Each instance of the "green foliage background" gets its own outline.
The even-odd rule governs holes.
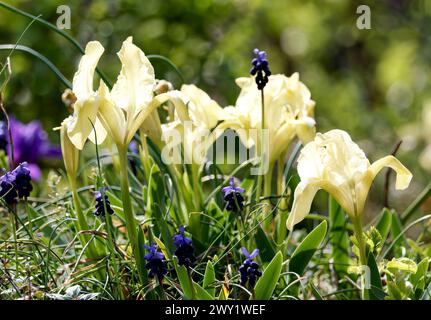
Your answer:
[[[82,1],[25,0],[6,2],[55,24],[58,17],[57,6],[64,4],[70,6],[72,22],[70,33],[83,45],[90,40],[100,40],[107,50],[99,65],[111,79],[115,79],[120,67],[116,54],[126,36],[133,35],[135,43],[147,53],[165,55],[178,66],[188,83],[194,83],[206,90],[222,105],[233,104],[239,91],[234,82],[235,77],[247,76],[250,66],[251,50],[256,47],[267,51],[273,73],[286,73],[299,72],[302,80],[310,89],[316,103],[316,115],[319,132],[337,128],[347,130],[373,160],[390,153],[400,138],[400,130],[407,124],[414,124],[413,128],[420,128],[422,109],[427,100],[431,98],[430,67],[431,40],[426,31],[431,28],[431,2],[424,0],[411,1],[405,0],[361,1],[327,0],[323,1],[283,0],[262,1],[258,0],[206,0]],[[9,111],[23,121],[41,119],[46,130],[56,127],[68,113],[61,101],[61,94],[65,88],[41,62],[18,51],[12,58],[13,78],[8,88],[7,104]],[[71,80],[81,55],[64,39],[40,25],[34,24],[19,44],[27,45],[45,55]],[[414,173],[414,182],[408,192],[392,196],[395,207],[404,208],[427,183],[430,176],[418,165],[418,157],[425,145],[424,140],[404,141],[397,157]],[[0,9],[0,43],[14,43],[30,20]],[[371,7],[372,23],[370,30],[359,30],[356,26],[356,9],[362,3]],[[167,66],[159,62],[155,66],[158,77],[164,77],[179,85],[179,79]],[[372,193],[372,202],[382,204],[382,192]],[[373,188],[382,190],[383,180],[382,174]],[[8,52],[0,52],[2,60]],[[53,133],[53,140],[58,139]]]

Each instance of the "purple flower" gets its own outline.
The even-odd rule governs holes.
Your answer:
[[[244,193],[246,191],[243,188],[239,187],[235,187],[235,183],[234,179],[236,178],[232,177],[230,179],[230,185],[226,187],[222,188],[222,192],[226,195],[225,196],[231,193],[236,192],[240,193]]]
[[[257,48],[253,50],[255,57],[252,61],[253,66],[250,71],[251,76],[252,75],[256,75],[256,76],[255,80],[259,90],[261,90],[265,87],[268,82],[268,78],[271,74],[268,63],[266,53],[265,51],[261,51]]]
[[[10,205],[16,203],[19,198],[27,198],[30,194],[33,189],[31,184],[31,180],[32,180],[30,171],[26,162],[20,164],[17,168],[12,171],[7,173],[0,178],[0,196],[6,203]]]
[[[28,197],[33,189],[31,182],[32,178],[31,177],[31,173],[26,162],[22,162],[24,163],[19,164],[19,166],[12,171],[12,173],[15,177],[15,181],[14,183],[16,187],[18,193],[18,197],[20,198],[24,198]]]
[[[257,278],[263,274],[259,270],[259,264],[252,260],[259,254],[259,249],[254,249],[250,255],[244,246],[241,250],[246,259],[239,269],[240,277],[240,284],[243,286],[248,283],[249,287],[253,288],[256,282]]]
[[[41,171],[38,165],[39,161],[43,158],[61,158],[61,150],[59,146],[50,144],[47,134],[43,129],[41,123],[36,120],[26,124],[20,122],[11,116],[10,120],[10,124],[12,135],[14,151],[14,163],[20,163],[27,162],[32,178],[37,181],[41,179]],[[2,134],[3,130],[6,130],[6,143],[9,144],[9,140],[7,132],[7,127],[5,123],[1,121],[0,126],[0,146],[1,148]]]
[[[0,198],[4,201],[9,205],[16,203],[16,200],[18,196],[17,190],[16,190],[14,182],[15,182],[15,176],[11,173],[10,172],[0,177]]]
[[[177,248],[173,254],[178,257],[178,263],[181,267],[183,265],[187,267],[192,265],[196,261],[196,257],[194,255],[194,250],[191,239],[185,236],[184,232],[185,232],[184,225],[179,227],[180,233],[173,236],[173,240],[174,244]]]
[[[94,215],[104,217],[105,215],[105,204],[107,213],[112,215],[114,212],[112,208],[111,207],[109,199],[107,194],[106,193],[106,187],[105,189],[104,196],[103,198],[101,190],[97,191],[94,192],[94,194],[96,202]]]
[[[167,269],[164,261],[165,257],[163,253],[157,251],[157,247],[154,243],[150,243],[150,246],[145,245],[145,248],[150,252],[144,256],[144,257],[147,262],[146,266],[145,266],[148,271],[149,269],[149,275],[151,278],[158,277],[159,281],[161,281],[166,273],[167,273]]]
[[[244,201],[245,203],[244,197],[240,194],[245,192],[244,188],[236,187],[234,181],[234,177],[230,177],[230,185],[228,186],[223,188],[222,191],[224,194],[224,199],[227,203],[226,209],[229,211],[238,212],[242,210],[244,206]]]

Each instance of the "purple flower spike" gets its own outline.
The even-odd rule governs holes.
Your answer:
[[[237,187],[235,186],[234,177],[231,177],[230,180],[230,185],[226,187],[222,188],[222,192],[224,192],[225,196],[233,192],[244,193],[245,191],[246,190],[240,187]]]
[[[175,250],[174,254],[178,259],[178,263],[181,267],[183,265],[187,267],[192,265],[196,261],[196,257],[194,255],[194,250],[191,239],[184,235],[185,230],[184,226],[180,226],[179,229],[180,233],[173,236],[173,242],[177,249]]]
[[[224,199],[227,203],[226,209],[229,211],[238,212],[242,211],[245,202],[244,197],[240,194],[245,192],[244,188],[236,187],[234,181],[234,177],[230,177],[230,185],[221,189],[224,194]]]
[[[168,271],[166,267],[165,261],[165,257],[163,253],[157,251],[157,247],[154,243],[150,243],[150,246],[146,245],[144,246],[148,251],[149,249],[149,253],[144,256],[144,257],[147,262],[146,266],[145,266],[148,271],[149,269],[149,276],[152,278],[156,277],[156,275],[160,282],[161,281]]]
[[[245,247],[242,247],[241,250],[242,254],[248,259],[251,260],[255,258],[259,253],[260,252],[259,249],[254,249],[252,253],[250,254]]]
[[[15,187],[15,176],[11,173],[7,173],[1,177],[0,180],[0,198],[4,201],[9,205],[16,203],[16,198],[17,200],[18,195],[17,191]]]
[[[103,194],[104,192],[104,196],[102,196],[102,190],[96,191],[94,193],[95,198],[96,202],[95,207],[96,209],[93,215],[105,217],[105,204],[107,213],[111,215],[115,213],[111,207],[109,199],[107,194],[106,193],[106,189],[105,187]]]
[[[19,198],[27,198],[30,194],[33,189],[31,182],[32,178],[31,173],[26,162],[24,162],[12,171],[7,173],[0,178],[0,196],[7,204],[11,205],[17,203]]]
[[[255,57],[252,61],[252,66],[253,66],[250,71],[251,76],[252,75],[257,77],[255,79],[258,89],[261,90],[265,87],[268,82],[268,78],[271,74],[271,73],[267,59],[267,56],[265,51],[261,51],[257,48],[253,50],[253,52]]]
[[[241,247],[241,251],[246,258],[246,259],[239,269],[240,277],[240,284],[244,287],[247,283],[250,288],[253,288],[257,279],[263,274],[259,270],[259,264],[253,260],[259,253],[259,249],[254,249],[250,255],[245,247]]]

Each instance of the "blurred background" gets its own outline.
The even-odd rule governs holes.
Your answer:
[[[364,150],[372,161],[391,153],[398,141],[404,140],[397,156],[414,174],[413,184],[407,192],[395,193],[391,184],[391,204],[402,211],[428,183],[431,158],[424,151],[431,140],[431,113],[427,115],[426,106],[431,104],[430,62],[431,38],[426,31],[431,29],[431,1],[423,0],[410,1],[405,0],[357,1],[333,0],[317,1],[297,0],[189,0],[146,0],[142,1],[118,0],[56,1],[52,0],[16,1],[6,2],[55,24],[59,15],[55,12],[59,5],[65,4],[71,7],[71,30],[65,30],[83,46],[90,40],[98,40],[105,46],[106,51],[99,65],[110,79],[115,79],[120,67],[116,54],[126,36],[132,35],[136,44],[148,54],[158,54],[168,57],[178,66],[187,83],[196,83],[222,105],[234,104],[239,91],[234,82],[235,78],[248,75],[252,49],[256,47],[267,52],[272,72],[289,74],[298,71],[301,79],[310,89],[316,104],[316,116],[319,132],[337,128],[348,131]],[[9,111],[25,122],[39,118],[54,142],[59,138],[51,131],[68,113],[61,100],[61,95],[65,88],[45,65],[25,53],[17,52],[12,57],[13,77],[7,89],[6,103]],[[57,34],[38,24],[34,24],[19,43],[35,49],[52,61],[67,78],[71,80],[81,55],[71,44]],[[30,20],[0,8],[0,44],[15,43]],[[357,8],[361,3],[371,7],[371,30],[359,30],[356,26]],[[384,173],[377,178],[368,211],[373,211],[373,204],[381,208],[383,197]],[[166,78],[178,86],[181,79],[165,64],[159,61],[154,63],[158,78]],[[9,52],[1,51],[0,56],[2,62]]]

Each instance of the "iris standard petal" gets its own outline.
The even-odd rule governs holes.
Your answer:
[[[103,46],[97,41],[92,41],[87,43],[84,56],[81,59],[79,64],[78,69],[74,76],[73,81],[73,92],[78,100],[85,99],[93,93],[93,79],[95,70],[98,62],[100,58],[104,51]]]

